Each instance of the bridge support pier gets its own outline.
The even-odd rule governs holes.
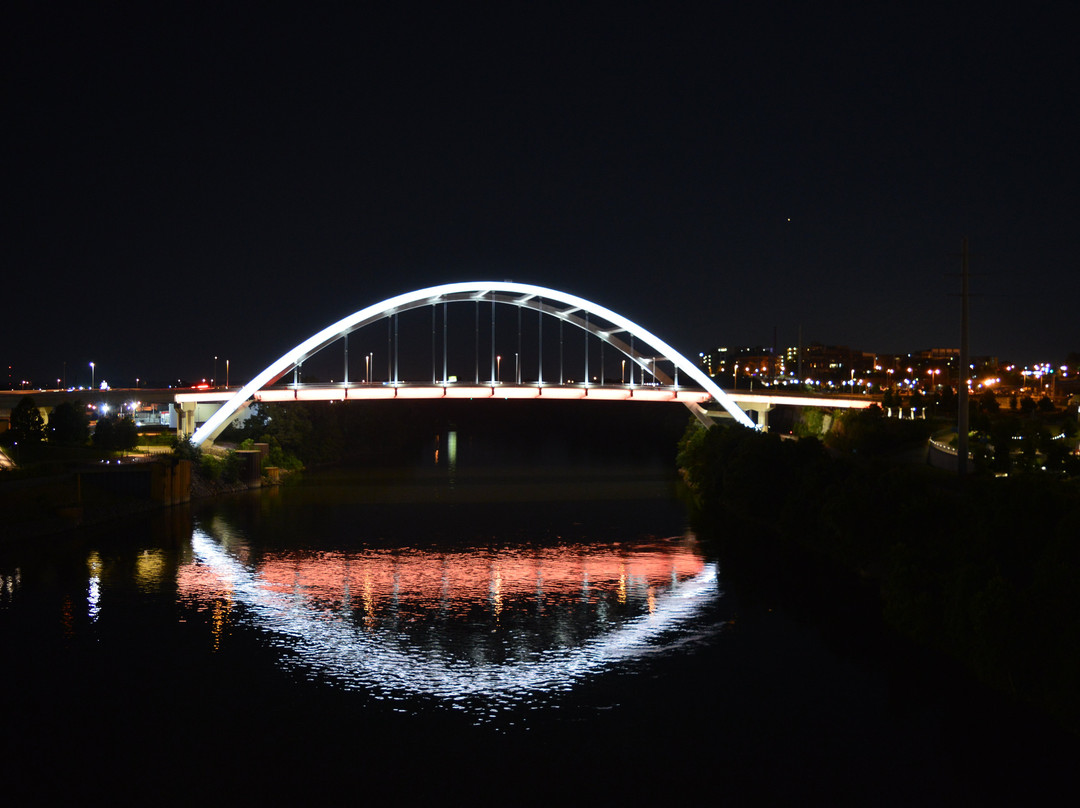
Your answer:
[[[185,401],[176,403],[177,423],[177,436],[182,440],[186,437],[191,436],[195,430],[195,416],[197,403],[193,401]]]
[[[758,429],[763,432],[768,432],[768,414],[772,407],[770,406],[766,406],[756,411],[756,421]]]

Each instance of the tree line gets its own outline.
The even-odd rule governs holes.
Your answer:
[[[884,618],[902,632],[957,659],[990,685],[1037,705],[1074,730],[1080,730],[1080,588],[1080,548],[1075,529],[1080,520],[1080,480],[1046,473],[974,474],[965,479],[918,464],[889,462],[857,448],[861,445],[851,433],[831,450],[818,439],[781,440],[778,436],[717,425],[708,430],[691,428],[681,441],[678,462],[705,526],[738,520],[753,529],[725,533],[725,541],[738,542],[743,553],[767,553],[766,546],[796,545],[831,560],[877,586]],[[875,416],[864,413],[850,420],[864,424]]]
[[[33,398],[25,395],[11,412],[10,429],[0,437],[7,446],[17,445],[32,448],[45,444],[64,447],[84,447],[88,445],[104,451],[124,451],[134,449],[138,441],[138,431],[133,419],[119,415],[98,417],[92,431],[90,416],[85,405],[80,401],[65,401],[55,407],[51,413],[47,424]]]

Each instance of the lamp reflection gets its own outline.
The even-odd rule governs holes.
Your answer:
[[[89,570],[89,575],[87,597],[87,610],[91,622],[97,622],[100,615],[100,588],[102,568],[103,564],[100,556],[96,551],[92,551],[88,557],[87,563]]]

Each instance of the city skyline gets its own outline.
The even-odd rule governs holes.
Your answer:
[[[249,376],[231,377],[231,360],[226,357],[210,357],[209,367],[214,368],[207,374],[183,377],[168,373],[141,377],[111,376],[118,383],[112,383],[107,373],[100,378],[96,376],[99,363],[93,362],[75,371],[76,377],[90,375],[91,385],[61,378],[39,380],[19,378],[11,365],[8,369],[7,389],[95,388],[101,383],[117,388],[192,386],[211,383],[215,386],[237,388],[250,381]],[[814,340],[803,344],[804,355],[808,355],[815,351],[830,353],[840,351],[855,357],[860,368],[883,358],[899,363],[899,357],[908,357],[909,361],[944,365],[957,363],[960,349],[952,347],[936,347],[893,352],[866,350],[866,346],[841,345]],[[798,354],[798,346],[778,342],[774,353],[773,346],[760,344],[727,344],[683,354],[701,365],[709,375],[721,375],[723,364],[719,356],[726,352],[726,359],[737,363],[743,361],[742,356],[771,356],[788,363],[793,363]],[[1019,373],[1034,369],[1074,380],[1079,370],[1075,358],[1080,352],[1062,352],[1062,359],[1040,360],[1025,363],[1015,362],[1010,358],[980,354],[972,354],[973,366],[977,368],[1006,367]],[[363,363],[372,357],[363,355],[350,361],[353,383],[387,381]],[[789,364],[782,373],[769,373],[764,375],[792,376],[794,364]],[[619,358],[608,357],[607,370],[611,371],[618,367]],[[1075,359],[1072,365],[1065,364],[1063,360],[1069,357]],[[321,380],[341,382],[340,377]],[[423,380],[408,380],[403,375],[402,382]],[[512,353],[506,359],[511,362]]]

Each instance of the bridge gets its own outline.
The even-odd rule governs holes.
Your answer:
[[[477,281],[446,284],[405,293],[367,307],[324,328],[285,353],[239,389],[135,391],[141,401],[171,400],[178,414],[177,430],[199,445],[212,440],[252,402],[406,399],[511,399],[661,402],[682,403],[706,426],[718,417],[731,418],[750,428],[767,428],[767,414],[776,404],[866,407],[873,402],[867,398],[832,398],[725,392],[695,363],[647,329],[612,310],[575,295],[535,285],[512,282]],[[430,309],[430,379],[404,379],[399,322],[402,314],[420,309]],[[383,320],[387,323],[385,381],[374,381],[373,353],[365,354],[362,381],[350,380],[349,335]],[[304,363],[335,342],[343,342],[343,381],[330,384],[306,384],[299,374]],[[473,317],[464,317],[470,333],[462,337],[460,318],[451,337],[449,303],[460,309],[471,304]],[[564,326],[576,328],[581,340],[566,341]],[[620,374],[617,382],[609,376],[614,356]],[[462,380],[462,369],[473,369],[472,381]],[[80,395],[57,390],[53,398]],[[523,325],[523,312],[536,321]],[[509,320],[497,310],[516,312]],[[292,382],[279,383],[292,371]],[[133,391],[110,391],[113,397]],[[456,352],[453,365],[450,360],[452,344]],[[757,424],[746,412],[757,413]]]
[[[295,398],[330,396],[329,390],[300,390],[299,367],[334,341],[345,340],[345,371],[341,399],[348,399],[348,335],[379,321],[388,320],[388,381],[384,386],[391,393],[370,389],[370,368],[365,364],[365,388],[369,397],[495,397],[497,390],[515,390],[519,397],[538,398],[548,397],[585,398],[595,388],[607,388],[626,400],[640,388],[666,388],[654,391],[686,406],[703,422],[712,423],[701,401],[712,400],[737,421],[752,429],[755,425],[748,415],[693,362],[642,326],[597,303],[558,290],[515,282],[478,281],[446,284],[402,294],[363,309],[324,328],[276,360],[227,400],[191,437],[196,446],[214,438],[239,411],[290,371],[294,371]],[[399,374],[399,339],[397,317],[419,307],[431,309],[431,383],[421,385],[403,380]],[[447,306],[451,304],[472,304],[475,310],[474,377],[471,389],[450,372]],[[563,327],[569,325],[583,332],[580,373],[566,373]],[[500,306],[518,310],[517,331],[499,351],[495,311]],[[606,385],[603,351],[606,346],[620,356],[620,384]],[[537,312],[535,341],[529,340],[534,356],[525,359],[521,312]],[[480,385],[481,303],[489,316],[482,330],[490,330],[485,385]],[[554,350],[552,330],[557,333],[559,373],[544,365],[544,347]],[[504,387],[502,380],[502,355],[515,354],[513,383]],[[679,372],[702,390],[704,397],[680,396]],[[599,354],[600,370],[594,385],[588,361]],[[536,377],[528,384],[522,384],[523,364],[531,365]],[[543,329],[546,321],[554,325],[545,343]],[[582,381],[568,383],[568,374]],[[612,389],[626,388],[626,396]],[[440,310],[442,336],[439,340]]]

